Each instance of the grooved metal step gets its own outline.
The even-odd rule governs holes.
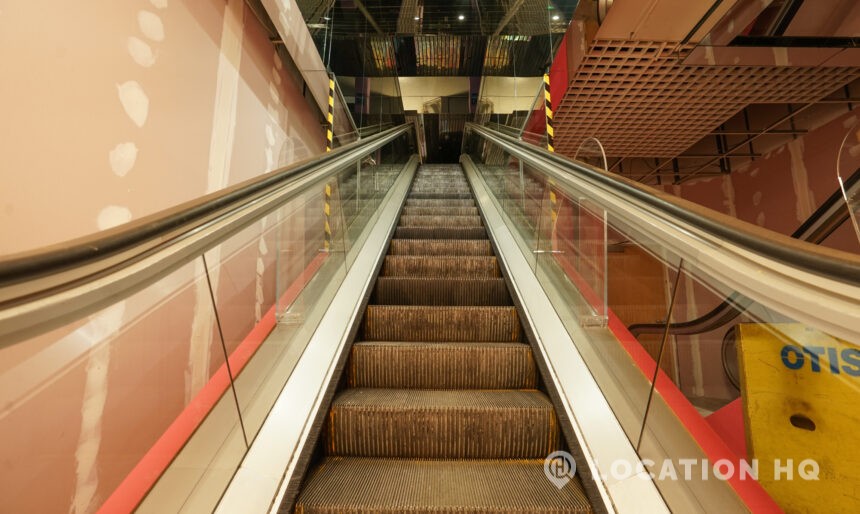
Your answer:
[[[420,215],[456,216],[477,216],[478,212],[477,207],[410,207],[408,206],[403,209],[403,215],[415,216]]]
[[[297,513],[559,513],[592,512],[578,477],[558,490],[544,473],[544,457],[564,447],[555,410],[549,398],[537,389],[540,381],[533,351],[523,340],[524,332],[465,175],[458,165],[424,165],[417,172],[366,308],[358,336],[350,350],[342,388],[333,399],[317,450],[323,456],[310,472],[293,507]],[[516,216],[518,209],[531,213],[541,202],[529,199],[524,208],[519,193],[511,198]],[[508,170],[499,168],[498,189],[506,186]],[[354,201],[345,212],[358,208]]]
[[[591,509],[578,479],[569,482],[559,490],[544,476],[543,460],[520,460],[514,461],[490,460],[453,461],[327,457],[309,478],[296,506],[296,513],[305,514],[448,513],[486,514],[508,512],[544,514],[590,513]]]
[[[475,207],[474,199],[470,198],[466,199],[425,199],[407,198],[406,203],[406,207]]]
[[[370,341],[395,341],[480,342],[516,342],[521,340],[521,328],[515,307],[483,306],[410,306],[388,305],[369,305],[366,310],[363,326],[364,339]]]
[[[411,195],[417,193],[448,193],[461,194],[465,193],[468,194],[470,190],[468,185],[464,183],[460,184],[449,184],[441,185],[430,183],[419,184],[421,183],[414,183],[409,193]]]
[[[501,306],[513,305],[503,278],[493,278],[477,279],[469,278],[407,277],[390,277],[380,276],[377,281],[370,299],[370,304],[405,305],[427,305],[450,306],[468,305]]]
[[[410,194],[416,192],[430,192],[428,193],[443,192],[469,193],[471,190],[468,184],[465,180],[451,180],[445,183],[438,183],[428,179],[420,179],[415,182],[410,190]]]
[[[395,238],[408,239],[487,239],[487,234],[485,228],[481,227],[440,226],[434,227],[406,227],[400,226],[395,229]]]
[[[382,389],[348,388],[336,396],[331,406],[325,443],[326,452],[330,455],[405,458],[496,458],[515,459],[542,458],[559,448],[559,429],[552,403],[541,392],[521,390],[487,391],[483,390],[456,390]]]
[[[404,239],[393,239],[389,247],[389,255],[438,256],[450,256],[454,255],[473,256],[493,256],[493,250],[489,240],[485,239],[477,240],[434,240],[418,239],[414,240]]]
[[[418,199],[471,199],[472,197],[471,192],[455,193],[436,193],[430,192],[426,193],[420,192],[415,193],[410,191],[409,198]]]
[[[502,276],[496,256],[456,256],[430,257],[423,255],[390,255],[385,257],[380,275],[383,276],[457,278],[494,278]]]
[[[530,346],[522,343],[491,343],[379,342],[360,342],[353,345],[347,369],[347,380],[349,387],[374,388],[431,389],[533,389],[537,387],[537,372]]]
[[[402,215],[399,222],[399,227],[482,227],[483,225],[480,216],[418,216]]]

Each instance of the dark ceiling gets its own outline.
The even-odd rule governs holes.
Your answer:
[[[346,0],[299,0],[298,4],[320,50],[335,75],[349,76],[540,76],[550,62],[552,53],[563,36],[577,0]],[[332,50],[323,54],[323,49],[330,45]]]
[[[352,38],[335,36],[330,59],[330,67],[335,74],[343,76],[540,76],[550,61],[550,41],[548,35],[525,37],[514,39],[510,36],[448,35],[434,35],[404,36],[372,36]]]

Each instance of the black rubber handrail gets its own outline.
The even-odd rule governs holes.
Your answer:
[[[841,189],[837,189],[829,198],[792,233],[791,237],[817,245],[821,243],[850,217]],[[669,323],[669,335],[690,335],[699,334],[717,329],[728,324],[744,312],[751,302],[740,295],[735,293],[729,296],[712,310],[696,319],[683,322]],[[641,323],[629,325],[628,330],[634,337],[643,334],[663,333],[666,329],[665,323]],[[848,192],[860,183],[860,169],[858,169],[844,183],[845,188]]]
[[[396,132],[406,130],[412,125],[404,124],[344,146],[322,156],[313,157],[222,190],[139,219],[116,228],[36,250],[0,258],[0,287],[17,284],[99,261],[151,242],[160,242],[167,238],[176,237],[175,231],[179,229],[188,232],[205,223],[211,215],[231,205],[238,205],[285,180],[302,175],[362,145],[371,144]]]
[[[560,167],[573,176],[580,176],[691,225],[703,231],[754,253],[814,275],[822,276],[855,286],[860,287],[860,258],[841,252],[837,255],[814,246],[800,243],[780,234],[749,230],[737,226],[746,224],[729,216],[716,212],[702,213],[705,209],[691,202],[660,193],[623,177],[616,176],[529,144],[470,122],[467,127],[489,138],[496,138]]]

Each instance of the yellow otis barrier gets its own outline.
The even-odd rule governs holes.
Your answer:
[[[856,512],[860,487],[860,445],[858,441],[860,414],[860,347],[832,337],[820,331],[795,323],[752,324],[739,324],[739,356],[747,442],[749,457],[757,460],[760,483],[782,507],[792,512]]]

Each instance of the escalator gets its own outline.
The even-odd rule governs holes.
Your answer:
[[[4,349],[4,455],[14,473],[5,478],[13,512],[74,511],[79,478],[100,477],[92,505],[106,512],[598,512],[610,511],[693,512],[706,505],[727,513],[762,505],[793,505],[755,481],[671,480],[638,471],[641,480],[617,474],[619,462],[635,472],[642,463],[696,458],[711,463],[734,457],[680,394],[652,368],[642,367],[639,343],[617,336],[627,327],[595,323],[596,307],[590,260],[610,252],[609,226],[721,295],[748,298],[760,321],[796,325],[857,346],[859,259],[773,234],[471,124],[462,166],[418,166],[418,157],[407,155],[409,126],[403,125],[312,159],[83,239],[0,260],[0,349]],[[544,460],[557,449],[575,454],[579,472],[559,490],[550,478],[554,462]],[[580,230],[555,199],[562,197],[600,214],[596,231]],[[841,405],[857,403],[851,376],[856,349],[847,347],[838,385],[852,387]],[[89,463],[78,459],[96,438],[104,441]],[[760,405],[777,408],[789,394],[779,390]],[[839,451],[810,443],[823,463]],[[785,430],[803,430],[831,442],[840,438],[790,424]],[[201,382],[189,390],[188,373],[197,371]],[[838,480],[856,479],[851,469]]]
[[[559,489],[544,474],[544,459],[552,452],[566,449],[556,410],[543,390],[538,368],[463,172],[457,165],[431,165],[419,169],[377,279],[337,393],[329,408],[314,461],[294,504],[295,513],[372,512],[592,512],[578,476]]]

